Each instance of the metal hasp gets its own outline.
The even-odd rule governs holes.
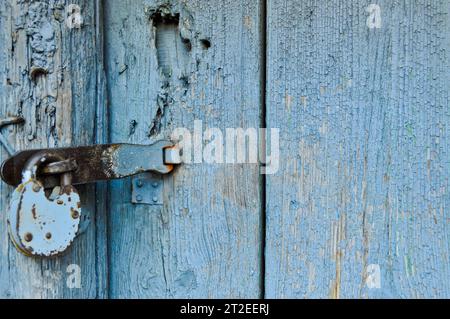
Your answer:
[[[162,140],[151,145],[117,144],[113,144],[51,149],[29,150],[17,153],[2,164],[0,174],[3,181],[12,186],[18,186],[22,181],[22,173],[25,163],[34,155],[43,152],[53,157],[63,158],[64,161],[49,163],[36,173],[43,175],[49,175],[42,181],[45,188],[51,188],[59,185],[59,180],[57,175],[70,171],[72,175],[72,185],[92,183],[97,181],[119,179],[147,172],[162,174],[170,173],[173,169],[174,164],[181,164],[179,150],[169,141]]]
[[[144,173],[133,181],[132,199],[134,203],[157,205],[163,205],[163,185],[161,175],[155,174],[167,174],[173,170],[173,165],[181,163],[180,151],[167,141],[161,141],[151,145],[115,144],[68,148],[35,150],[20,152],[4,162],[1,168],[1,177],[8,184],[17,186],[12,196],[7,220],[10,237],[16,248],[26,256],[51,257],[63,253],[80,233],[80,221],[84,217],[78,192],[73,185],[89,183],[102,180],[117,179]]]

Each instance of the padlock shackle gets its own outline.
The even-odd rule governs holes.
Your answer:
[[[37,172],[40,167],[45,164],[51,162],[63,161],[67,159],[62,157],[60,153],[54,152],[50,150],[43,150],[43,151],[33,154],[27,161],[24,166],[22,173],[22,179],[27,180],[31,178],[37,179]],[[70,176],[65,176],[70,174],[63,174],[64,177],[62,179],[63,186],[70,185],[71,181]]]

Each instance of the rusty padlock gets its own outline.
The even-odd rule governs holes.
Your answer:
[[[65,160],[57,154],[53,154],[50,150],[34,154],[27,162],[22,172],[22,182],[15,190],[12,196],[8,217],[8,227],[11,240],[19,251],[27,256],[48,257],[57,255],[65,251],[71,244],[77,235],[79,229],[81,214],[80,198],[78,192],[71,184],[72,177],[71,173],[65,173],[61,175],[61,185],[54,188],[52,194],[47,197],[43,184],[38,180],[37,175],[42,166],[51,162]]]

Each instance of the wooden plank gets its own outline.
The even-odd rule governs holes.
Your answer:
[[[97,64],[102,58],[97,55],[95,2],[86,0],[56,1],[23,1],[11,0],[0,3],[0,23],[3,31],[0,38],[1,116],[22,115],[26,121],[25,126],[5,128],[4,133],[16,150],[35,148],[91,144],[95,142],[95,122],[97,99]],[[100,214],[95,215],[95,186],[79,187],[83,203],[83,212],[90,213],[95,222],[75,242],[73,246],[64,256],[51,259],[36,259],[25,257],[19,254],[7,238],[6,215],[11,188],[2,183],[0,205],[1,213],[0,233],[2,237],[0,248],[0,298],[98,298],[105,297],[107,292],[106,271],[106,245],[96,245],[105,241],[105,232],[96,232],[96,224],[101,230],[104,220]],[[84,21],[82,28],[70,28],[66,23],[66,10],[69,4],[79,4]],[[2,148],[1,153],[2,159],[8,157]],[[76,278],[79,270],[81,274],[80,281]]]
[[[169,137],[175,128],[185,127],[192,131],[195,120],[203,121],[203,127],[217,127],[224,131],[226,127],[259,127],[261,98],[260,7],[256,1],[180,1],[168,6],[161,6],[165,1],[117,1],[108,1],[105,13],[107,73],[110,108],[111,141],[148,144],[156,140]],[[110,293],[113,298],[153,297],[157,298],[172,297],[258,297],[260,293],[261,253],[261,217],[260,178],[257,165],[184,164],[172,175],[164,178],[165,203],[163,208],[131,204],[131,180],[113,182],[111,186],[110,225]],[[172,20],[164,22],[157,17],[168,12]]]
[[[268,126],[281,128],[281,151],[282,165],[279,173],[267,178],[266,297],[317,298],[450,297],[449,240],[449,167],[450,120],[448,91],[450,42],[448,1],[440,0],[395,1],[381,0],[376,2],[381,10],[379,25],[376,8],[367,0],[344,1],[316,1],[270,0],[268,6]],[[380,286],[376,278],[379,269]]]

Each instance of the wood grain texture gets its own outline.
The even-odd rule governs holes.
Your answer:
[[[183,127],[193,130],[194,120],[203,120],[203,127],[217,127],[224,131],[228,127],[259,127],[261,104],[261,85],[260,4],[256,1],[182,1],[164,5],[168,1],[109,1],[105,9],[106,52],[111,141],[147,144],[159,139],[169,137],[173,129]],[[169,298],[260,297],[261,255],[261,213],[260,180],[257,165],[237,165],[183,164],[171,175],[164,178],[165,205],[161,207],[131,204],[131,180],[116,181],[111,184],[111,196],[109,229],[110,265],[110,298]],[[172,18],[163,22],[157,16],[166,13]]]
[[[366,23],[370,1],[317,1],[269,0],[268,5],[268,126],[281,128],[281,144],[282,166],[278,174],[268,177],[267,188],[266,296],[272,298],[337,298],[450,297],[449,228],[449,167],[450,122],[448,84],[449,80],[450,29],[449,2],[443,0],[377,1],[381,8],[382,29],[369,29]],[[381,272],[381,288],[370,289],[366,283],[369,265],[379,265]]]
[[[27,122],[21,127],[10,127],[3,132],[17,151],[26,149],[91,144],[95,142],[95,123],[97,96],[96,84],[97,80],[97,62],[102,58],[97,56],[95,2],[79,0],[61,1],[45,1],[13,0],[0,2],[0,23],[2,31],[0,39],[0,72],[1,80],[0,99],[1,103],[0,116],[22,115]],[[106,245],[96,245],[105,235],[101,232],[97,232],[93,222],[86,233],[77,238],[73,246],[64,256],[51,259],[28,258],[19,254],[7,238],[6,213],[12,188],[2,183],[0,207],[1,212],[0,225],[0,233],[2,237],[0,248],[0,297],[7,298],[101,298],[106,296]],[[83,203],[83,213],[90,213],[99,228],[104,220],[95,216],[95,194],[93,186],[79,187]],[[80,29],[69,29],[65,23],[65,10],[68,4],[78,4],[82,9],[84,24]],[[66,283],[72,279],[73,269],[69,265],[78,265],[81,270],[81,288],[72,288]],[[1,153],[3,160],[7,155],[2,148]]]

